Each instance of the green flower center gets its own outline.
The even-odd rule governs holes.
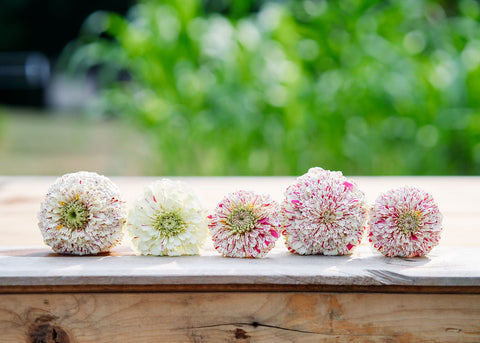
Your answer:
[[[62,224],[68,228],[77,230],[80,229],[84,229],[88,223],[89,213],[88,209],[87,209],[86,205],[77,199],[64,204],[61,211]]]
[[[401,214],[398,219],[398,226],[403,232],[412,234],[419,230],[420,222],[420,217],[418,213],[411,213],[407,212],[402,214]]]
[[[232,210],[227,222],[233,231],[240,234],[251,231],[255,226],[257,222],[255,215],[251,209],[241,208],[236,209]]]
[[[185,224],[179,214],[175,212],[169,212],[167,213],[159,214],[154,221],[153,227],[164,235],[168,237],[175,236],[185,231]]]

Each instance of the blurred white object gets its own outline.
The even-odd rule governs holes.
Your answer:
[[[47,57],[43,54],[39,52],[10,52],[6,53],[0,53],[0,89],[39,89],[47,87],[50,77],[50,63]]]

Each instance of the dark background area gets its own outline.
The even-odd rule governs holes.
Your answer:
[[[123,15],[134,2],[133,0],[66,1],[61,0],[1,0],[0,5],[0,64],[15,65],[20,68],[30,52],[38,52],[46,56],[52,69],[57,58],[67,43],[78,37],[80,28],[85,19],[93,12],[99,10],[113,11]],[[40,85],[26,85],[22,83],[12,87],[4,86],[0,88],[0,104],[34,106],[44,106],[44,94],[45,88]],[[0,73],[0,77],[5,77],[5,73]]]
[[[48,62],[50,69],[47,74],[52,71],[59,55],[67,44],[78,37],[83,23],[88,16],[94,12],[100,10],[116,12],[121,15],[125,15],[130,7],[135,4],[136,0],[109,0],[87,1],[45,0],[1,0],[0,5],[0,104],[17,106],[40,107],[46,107],[45,91],[49,81],[41,80],[30,82],[22,74],[28,59],[33,53],[44,58],[43,62]],[[244,0],[240,1],[220,0],[203,0],[204,11],[228,14],[233,17],[239,17],[249,12],[256,12],[266,0]]]

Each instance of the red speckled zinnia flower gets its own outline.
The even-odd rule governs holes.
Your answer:
[[[279,225],[280,214],[278,204],[267,195],[259,195],[253,192],[240,190],[236,192],[228,194],[217,206],[213,214],[208,216],[209,222],[209,227],[216,250],[225,256],[232,257],[263,257],[273,248],[280,232]]]
[[[305,255],[319,254],[330,255],[342,255],[352,253],[354,247],[360,243],[365,229],[367,207],[365,201],[363,192],[359,190],[356,184],[343,176],[341,172],[334,172],[318,168],[310,168],[308,173],[297,178],[296,182],[287,188],[282,206],[285,243],[290,252]]]
[[[423,256],[430,252],[432,248],[438,245],[442,229],[442,215],[439,210],[437,205],[431,195],[414,187],[402,187],[402,188],[391,190],[378,196],[374,205],[370,213],[369,225],[370,229],[369,234],[369,240],[377,250],[386,256],[397,256],[406,257]]]

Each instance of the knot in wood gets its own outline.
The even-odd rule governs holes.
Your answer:
[[[56,318],[48,315],[43,315],[36,319],[34,324],[31,326],[28,334],[29,338],[29,342],[34,343],[70,343],[70,339],[66,331],[60,327],[56,325],[54,325],[48,322]]]
[[[247,335],[246,331],[240,328],[236,328],[235,333],[235,339],[247,339],[251,336]]]

